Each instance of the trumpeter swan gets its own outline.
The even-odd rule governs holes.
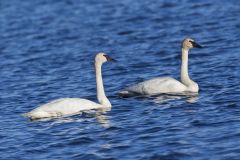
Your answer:
[[[186,92],[197,93],[198,93],[199,89],[198,84],[189,78],[188,71],[188,55],[189,49],[194,48],[202,48],[202,46],[201,46],[192,39],[188,38],[187,38],[183,40],[182,45],[182,53],[181,74],[181,82],[180,82],[173,78],[169,77],[160,77],[148,80],[129,87],[128,87],[122,91],[119,92],[119,95],[123,96],[144,95],[155,95],[164,93],[177,94],[182,94]]]
[[[48,103],[38,107],[35,109],[25,114],[24,115],[32,120],[44,118],[49,118],[63,116],[73,115],[85,110],[98,109],[110,108],[111,104],[105,94],[104,89],[101,70],[102,64],[108,61],[115,61],[105,53],[98,53],[95,58],[95,66],[96,76],[97,94],[97,98],[100,104],[91,101],[86,99],[76,98],[63,98],[55,100],[52,101]]]

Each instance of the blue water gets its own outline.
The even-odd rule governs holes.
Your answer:
[[[162,0],[123,0],[119,1],[101,0],[64,1],[52,0],[27,1],[9,0],[1,0],[0,5],[0,140],[0,159],[6,160],[17,159],[21,160],[46,159],[95,159],[144,159],[174,160],[185,159],[198,160],[215,159],[220,160],[239,159],[240,153],[240,50],[240,1],[236,0],[222,1],[212,0],[208,1],[176,0],[167,2]],[[113,106],[111,111],[103,113],[96,111],[89,112],[66,118],[61,118],[45,121],[30,121],[21,115],[44,103],[57,98],[68,97],[81,97],[96,101],[95,76],[93,59],[96,53],[103,51],[119,61],[116,63],[108,63],[103,66],[103,70],[106,92]],[[193,97],[175,96],[141,97],[121,98],[117,96],[117,92],[127,86],[157,76],[171,76],[179,79],[181,41],[186,37],[191,37],[206,47],[202,49],[192,49],[189,58],[189,70],[191,78],[198,82],[200,89],[199,96]]]

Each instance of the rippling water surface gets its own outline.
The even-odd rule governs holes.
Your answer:
[[[147,0],[96,1],[98,0],[66,1],[49,0],[29,1],[8,0],[0,2],[0,119],[1,123],[0,134],[0,159],[100,159],[173,159],[212,159],[227,160],[239,159],[240,153],[240,66],[240,22],[239,18],[240,10],[240,0],[222,1],[213,0],[207,1],[195,1],[187,0],[179,1]],[[117,59],[118,63],[105,64],[103,70],[106,92],[113,106],[111,111],[103,112],[93,111],[66,118],[31,122],[25,118],[21,114],[29,111],[41,104],[57,98],[68,97],[81,97],[96,101],[95,77],[93,63],[94,55],[101,50]],[[119,98],[116,93],[123,88],[131,84],[154,77],[169,75],[179,79],[180,51],[181,39],[190,36],[206,47],[202,49],[193,49],[189,55],[190,75],[200,85],[200,92],[197,97],[171,96]]]

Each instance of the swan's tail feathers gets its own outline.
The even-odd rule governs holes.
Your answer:
[[[26,113],[22,114],[23,117],[28,118],[31,120],[32,120],[32,117],[31,112]]]
[[[22,115],[22,116],[27,118],[28,116],[28,114],[26,113],[24,113],[20,115]]]
[[[125,90],[118,92],[118,95],[121,97],[125,98],[130,97],[135,95],[134,92],[128,91],[129,90]]]
[[[31,115],[29,111],[28,113],[23,113],[22,116],[31,120],[33,120]]]
[[[45,117],[42,112],[36,112],[30,111],[32,112],[25,113],[21,115],[23,116],[30,119],[30,120],[34,120],[38,119],[43,118]]]

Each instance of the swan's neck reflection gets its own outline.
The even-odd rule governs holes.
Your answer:
[[[107,108],[103,109],[100,109],[96,111],[96,119],[102,127],[107,128],[108,128],[112,125],[110,125],[110,120],[109,122],[108,116],[105,115],[106,112],[111,111],[111,108]]]

